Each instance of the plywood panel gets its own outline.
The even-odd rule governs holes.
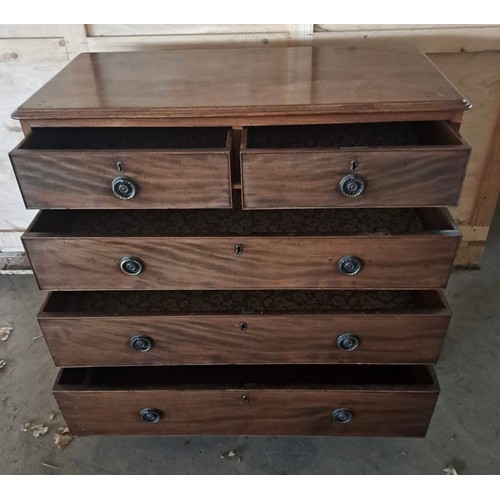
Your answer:
[[[468,51],[500,50],[500,25],[469,26],[452,25],[448,28],[441,25],[429,27],[430,25],[316,25],[313,37],[314,43],[319,44],[352,43],[366,40],[373,41],[404,41],[415,44],[426,53],[442,53]]]
[[[472,109],[465,113],[461,130],[462,135],[472,148],[472,152],[465,180],[460,203],[458,207],[452,210],[452,214],[460,225],[470,226],[479,188],[483,178],[483,173],[489,160],[489,152],[495,140],[494,131],[500,112],[500,52],[439,54],[430,55],[433,61],[468,99],[473,105]],[[465,228],[464,242],[470,230]]]
[[[0,232],[0,254],[5,253],[14,253],[18,252],[22,250],[22,244],[21,246],[20,238],[23,233],[22,231],[12,231],[8,232]]]
[[[34,215],[34,211],[26,211],[7,154],[23,138],[19,122],[11,119],[10,115],[15,108],[26,99],[65,65],[68,60],[66,49],[62,39],[56,38],[45,39],[0,39],[0,197],[0,250],[6,250],[13,251],[23,249],[18,237],[20,231],[24,230]],[[15,240],[11,237],[1,237],[10,233],[15,234]]]
[[[0,24],[0,38],[4,39],[17,38],[55,38],[60,37],[65,27],[72,25],[50,24]]]
[[[489,226],[494,214],[500,192],[500,116],[499,114],[496,127],[493,132],[493,143],[488,155],[486,167],[483,173],[483,177],[476,198],[476,202],[471,224],[480,226],[484,225]]]
[[[275,32],[288,32],[290,25],[286,24],[89,24],[87,27],[87,32],[89,36],[127,36],[150,35],[183,35],[206,34],[262,33]]]
[[[458,28],[466,28],[470,29],[490,27],[497,27],[500,25],[483,25],[479,24],[473,25],[469,24],[314,24],[314,32],[351,31],[384,30],[418,30],[427,29],[431,30],[444,29],[452,30]]]
[[[462,241],[461,245],[460,245],[454,261],[454,266],[462,268],[479,268],[479,266],[484,249],[485,245],[485,241]]]
[[[195,49],[212,47],[229,48],[263,46],[286,46],[290,44],[291,35],[287,32],[280,33],[225,34],[213,35],[215,34],[179,35],[143,36],[97,37],[89,37],[87,40],[89,52],[112,51],[169,50],[170,49],[192,48]]]

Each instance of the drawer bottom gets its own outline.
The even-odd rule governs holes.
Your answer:
[[[189,366],[102,368],[73,368],[61,370],[53,391],[72,434],[79,435],[270,435],[409,436],[424,437],[440,390],[431,368],[424,366],[356,366],[302,365],[254,366]]]

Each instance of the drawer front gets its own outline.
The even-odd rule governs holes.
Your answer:
[[[399,289],[442,288],[446,286],[459,238],[458,236],[364,237],[268,238],[256,237],[228,238],[94,237],[48,237],[27,234],[22,238],[40,288],[47,290],[104,290],[135,289],[139,290],[206,289],[328,288],[358,289],[363,288],[394,288]],[[343,258],[355,256],[361,264],[361,270],[355,275],[342,274],[339,268]],[[120,268],[121,261],[131,259],[143,261],[143,271],[136,275],[126,275]],[[347,272],[350,268],[346,266],[341,266]]]
[[[211,364],[285,364],[376,363],[380,364],[431,363],[436,362],[450,318],[450,312],[442,292],[433,290],[415,291],[399,290],[298,290],[218,291],[183,291],[52,292],[39,313],[38,320],[57,366],[87,366]]]
[[[231,206],[229,171],[229,155],[224,153],[214,153],[186,154],[119,152],[115,154],[107,152],[83,154],[48,153],[35,155],[24,155],[12,158],[17,177],[27,208],[112,208],[119,209],[142,208],[198,208],[207,207],[218,208]],[[135,184],[136,193],[132,199],[121,199],[114,195],[112,187],[113,180],[124,176]],[[126,166],[123,174],[116,171],[116,162],[118,158]]]
[[[40,317],[39,322],[56,366],[92,366],[209,364],[354,363],[396,364],[401,363],[433,363],[437,361],[450,316],[407,314],[396,315],[380,314],[269,316],[236,315],[167,317],[163,316],[71,318]],[[351,351],[352,341],[358,343]]]
[[[457,205],[468,159],[468,151],[430,151],[414,150],[402,152],[395,151],[389,152],[348,152],[340,151],[326,152],[302,151],[273,153],[241,152],[243,209],[259,208],[371,207],[444,206]],[[341,183],[345,178],[361,179],[364,185],[361,194],[351,197],[342,193]],[[350,169],[354,160],[356,172]]]
[[[436,402],[436,394],[367,392],[361,391],[282,391],[262,390],[211,391],[126,390],[111,392],[56,392],[56,398],[71,434],[78,435],[275,435],[404,436],[424,437]],[[336,408],[352,408],[356,415],[347,425],[332,421],[331,414]],[[164,415],[158,423],[146,423],[140,420],[139,411],[152,406]],[[243,396],[250,402],[244,403]]]
[[[230,137],[228,132],[225,146],[210,149],[158,150],[139,149],[131,150],[120,149],[110,150],[53,150],[22,148],[23,143],[9,155],[27,208],[116,208],[120,209],[143,208],[214,208],[231,207],[230,154]]]
[[[142,435],[336,435],[425,436],[438,394],[437,385],[423,387],[411,385],[373,388],[348,384],[340,388],[311,384],[271,387],[212,388],[208,378],[202,388],[198,383],[189,387],[177,386],[148,388],[135,384],[130,387],[111,388],[105,387],[55,385],[55,396],[71,432],[76,435],[115,434]],[[350,420],[344,424],[338,420]]]
[[[471,149],[446,121],[425,122],[375,123],[311,126],[250,127],[242,130],[241,169],[243,208],[260,208],[373,207],[444,206],[457,205]]]

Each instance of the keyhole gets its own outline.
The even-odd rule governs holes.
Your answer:
[[[248,404],[249,402],[249,397],[245,395],[243,395],[242,398],[241,397],[243,403]]]
[[[241,322],[239,326],[240,330],[242,331],[246,331],[248,327],[247,323],[245,322]]]
[[[350,170],[353,171],[357,171],[359,167],[358,161],[356,160],[352,160],[351,163]]]
[[[234,250],[235,254],[240,255],[243,253],[243,245],[241,244],[236,244]]]
[[[122,162],[121,161],[117,161],[116,163],[116,167],[118,172],[123,173],[124,171],[124,167]]]

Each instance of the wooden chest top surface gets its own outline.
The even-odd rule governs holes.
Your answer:
[[[460,111],[466,108],[461,95],[424,54],[412,45],[366,44],[356,46],[334,46],[278,48],[185,50],[123,53],[84,53],[79,55],[58,74],[15,111],[12,117],[25,120],[50,119],[105,119],[218,117],[296,115],[342,113]]]

